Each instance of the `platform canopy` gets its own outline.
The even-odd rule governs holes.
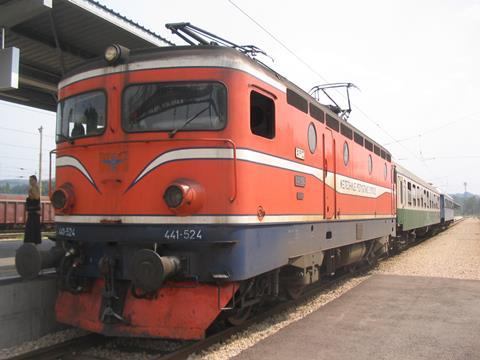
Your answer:
[[[173,45],[166,39],[93,0],[0,0],[0,30],[4,28],[4,49],[0,49],[0,54],[8,55],[0,58],[0,68],[6,69],[15,59],[15,51],[12,59],[11,48],[19,48],[18,89],[0,89],[0,100],[3,100],[52,111],[56,111],[56,95],[57,85],[63,74],[72,68],[89,59],[101,56],[108,45],[115,43],[134,49]],[[17,75],[12,76],[16,81]]]

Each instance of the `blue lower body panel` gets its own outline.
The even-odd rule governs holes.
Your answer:
[[[85,262],[82,268],[84,275],[98,277],[98,262],[104,254],[117,258],[116,277],[130,279],[130,260],[135,251],[143,248],[156,249],[160,255],[175,255],[182,261],[183,276],[201,281],[212,281],[212,274],[224,274],[234,281],[244,280],[289,264],[289,259],[299,256],[376,238],[393,235],[395,230],[395,223],[393,218],[347,221],[327,221],[312,223],[289,223],[256,225],[168,225],[83,224],[57,223],[57,239],[81,247],[85,257]]]

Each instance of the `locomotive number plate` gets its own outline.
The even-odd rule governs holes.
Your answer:
[[[179,229],[167,229],[164,234],[164,238],[170,240],[198,240],[202,239],[202,232],[199,228],[198,230],[192,229],[187,229],[183,230]]]
[[[59,236],[70,237],[75,237],[76,233],[75,235],[76,232],[74,227],[66,226],[58,226],[57,231],[57,232]]]

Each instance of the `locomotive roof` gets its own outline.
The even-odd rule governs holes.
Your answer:
[[[320,107],[326,113],[343,123],[347,122],[332,111],[324,104],[320,103],[305,91],[260,61],[255,60],[235,49],[228,47],[213,45],[202,45],[198,46],[177,46],[131,50],[127,62],[113,67],[107,65],[103,57],[92,60],[77,67],[68,73],[59,84],[59,89],[80,80],[90,77],[128,71],[139,70],[143,68],[134,65],[141,63],[151,64],[145,68],[155,68],[155,62],[164,63],[175,61],[175,67],[210,67],[214,64],[219,67],[234,68],[254,72],[254,75],[277,87],[281,86],[283,91],[287,88],[294,91],[307,100]],[[390,152],[352,125],[348,123],[348,126],[391,156]]]

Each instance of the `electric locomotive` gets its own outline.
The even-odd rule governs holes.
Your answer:
[[[200,339],[219,315],[235,325],[248,316],[253,306],[269,299],[284,296],[297,297],[306,285],[320,280],[321,274],[333,274],[338,269],[352,266],[361,261],[372,261],[387,250],[389,237],[395,234],[395,200],[394,169],[389,152],[349,124],[335,107],[324,105],[283,77],[252,57],[252,48],[232,47],[203,43],[141,51],[130,51],[118,45],[109,46],[104,58],[90,62],[66,75],[59,85],[57,121],[56,184],[51,199],[56,211],[56,247],[46,255],[27,243],[17,254],[17,268],[24,277],[34,277],[42,267],[56,265],[61,287],[56,304],[56,316],[60,322],[108,335]]]

